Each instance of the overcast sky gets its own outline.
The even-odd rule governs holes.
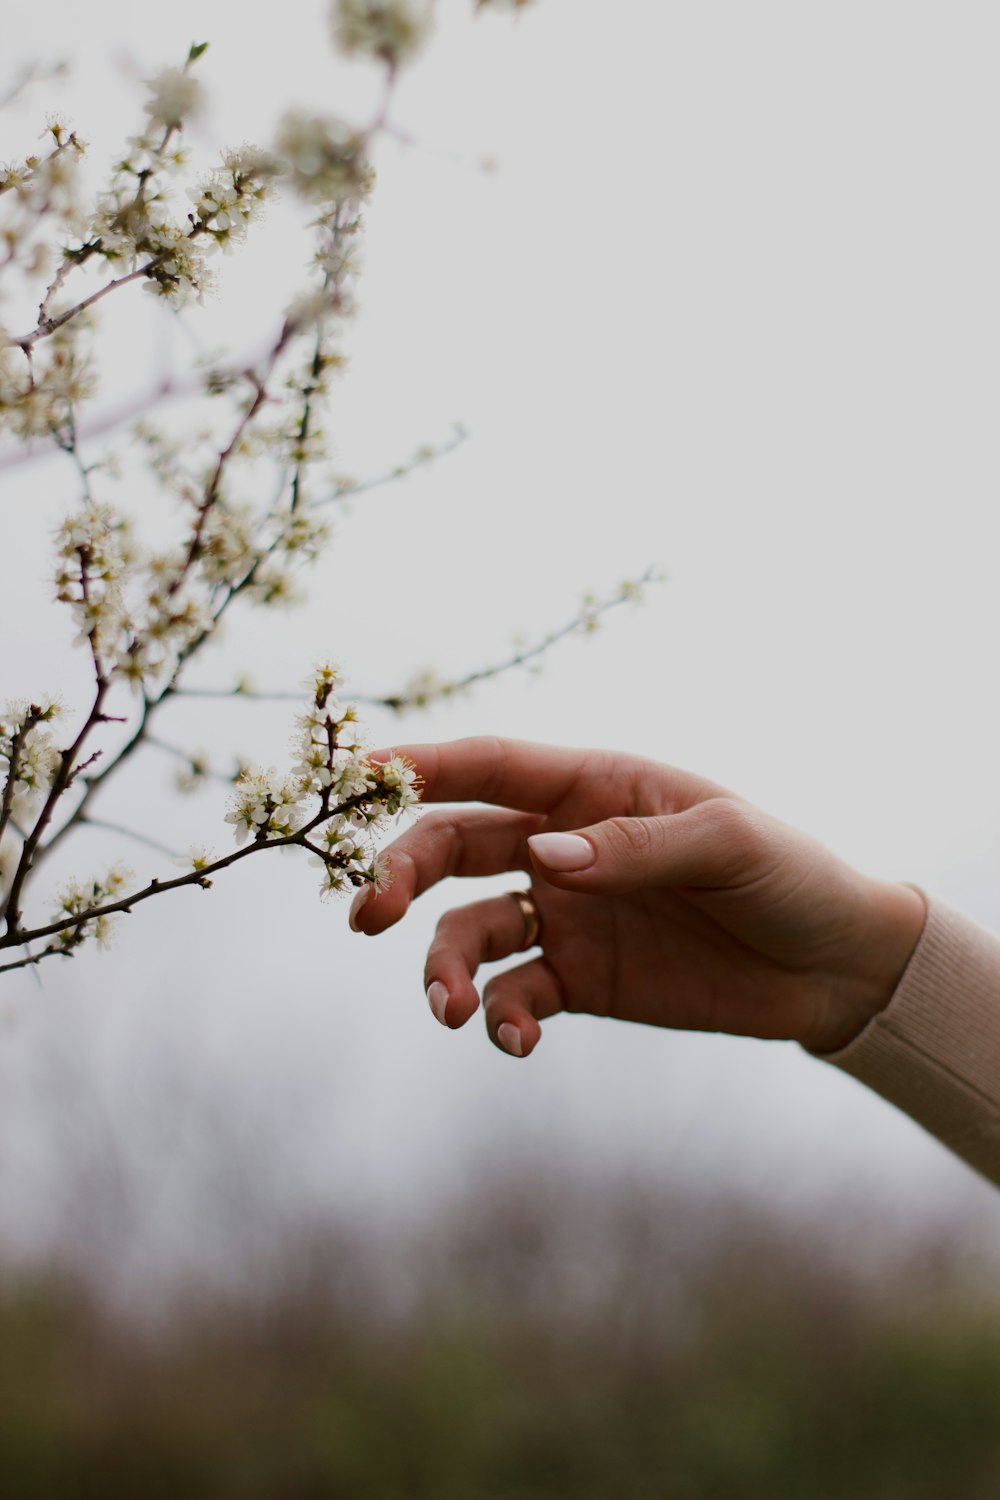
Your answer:
[[[654,562],[669,575],[641,609],[617,611],[596,637],[554,650],[541,677],[512,676],[434,713],[371,720],[376,742],[487,732],[636,750],[708,775],[823,839],[868,873],[914,881],[1000,929],[997,493],[998,207],[995,191],[1000,17],[988,3],[701,4],[544,0],[522,17],[472,17],[470,0],[447,0],[434,43],[399,88],[393,118],[419,146],[381,145],[349,375],[337,400],[338,461],[352,474],[376,473],[464,422],[472,439],[437,467],[355,504],[302,612],[233,629],[199,678],[215,684],[249,666],[262,685],[291,686],[323,651],[342,660],[358,690],[391,689],[421,665],[457,673],[505,655],[515,630],[529,637],[570,619],[584,589],[606,590]],[[422,957],[439,911],[482,890],[435,892],[377,943],[348,934],[345,909],[318,903],[314,870],[253,860],[206,895],[185,892],[134,914],[111,952],[8,983],[0,1009],[0,1203],[10,1235],[51,1235],[87,1120],[144,1201],[135,1235],[181,1242],[193,1200],[186,1187],[214,1151],[268,1163],[289,1203],[409,1203],[494,1159],[561,1153],[579,1165],[732,1182],[781,1202],[867,1197],[903,1217],[965,1205],[995,1224],[994,1193],[882,1102],[795,1048],[557,1018],[525,1065],[498,1055],[475,1020],[461,1035],[439,1030],[421,995]],[[215,100],[195,146],[265,139],[289,103],[366,115],[376,80],[331,58],[320,5],[309,0],[250,23],[245,5],[176,0],[168,7],[50,2],[21,9],[6,59],[70,55],[75,74],[58,95],[36,89],[10,119],[1,157],[22,151],[55,96],[104,162],[139,111],[139,79],[207,38],[202,72]],[[6,696],[71,685],[84,672],[44,588],[46,530],[73,496],[71,475],[55,460],[0,478]],[[278,211],[244,259],[226,264],[231,291],[203,314],[207,337],[240,347],[284,301],[303,249]],[[123,790],[122,809],[170,843],[227,842],[218,797],[171,803],[165,765],[151,757]],[[236,704],[173,710],[177,740],[281,757],[289,724],[282,707]],[[130,310],[109,313],[109,401],[135,387],[178,342],[136,292]],[[81,870],[125,850],[96,831],[80,835],[71,862]]]

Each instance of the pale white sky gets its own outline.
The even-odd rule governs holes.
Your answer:
[[[399,90],[394,115],[422,147],[383,146],[350,372],[337,406],[338,448],[348,472],[374,473],[464,421],[473,439],[445,464],[357,504],[302,613],[232,631],[202,681],[251,666],[261,683],[287,685],[323,650],[341,658],[358,688],[388,688],[426,663],[455,673],[504,653],[512,636],[561,624],[585,588],[604,589],[655,561],[670,578],[641,611],[618,611],[598,638],[561,647],[539,678],[512,677],[433,714],[371,723],[376,740],[444,737],[487,730],[557,742],[623,746],[704,772],[820,837],[868,872],[917,882],[1000,928],[997,496],[998,207],[993,182],[1000,111],[993,74],[1000,19],[987,3],[708,4],[543,0],[522,18],[472,18],[469,0],[447,0],[436,41]],[[245,867],[207,896],[184,893],[131,917],[114,950],[7,986],[0,1039],[1,1209],[44,1234],[55,1221],[78,1118],[99,1110],[123,1180],[133,1183],[136,1242],[181,1243],[215,1148],[271,1160],[290,1204],[349,1200],[385,1207],[499,1159],[559,1151],[578,1162],[732,1181],[783,1202],[865,1196],[904,1216],[965,1203],[995,1224],[994,1195],[889,1107],[794,1048],[557,1019],[524,1067],[495,1053],[476,1022],[455,1036],[437,1028],[420,993],[421,960],[438,911],[481,890],[430,894],[396,932],[374,943],[349,935],[344,910],[318,904],[313,873],[288,860]],[[138,105],[136,79],[208,38],[204,74],[216,100],[196,145],[265,138],[288,103],[365,113],[376,81],[333,60],[324,44],[323,4],[301,3],[249,26],[245,6],[177,0],[163,8],[53,1],[18,13],[16,56],[50,55],[53,36],[76,63],[65,106],[103,161]],[[2,481],[4,635],[17,623],[0,693],[39,692],[83,669],[45,596],[45,530],[72,492],[54,461]],[[232,293],[205,313],[205,328],[241,347],[294,277],[302,250],[279,211],[231,272]],[[289,722],[279,706],[175,709],[177,738],[281,756]],[[164,793],[165,767],[154,760],[123,791],[132,815],[175,841],[226,841],[212,796],[176,807]],[[110,395],[134,386],[164,344],[138,293],[116,324]],[[72,855],[80,869],[120,850],[95,831]],[[50,99],[36,92],[16,116],[26,137]]]

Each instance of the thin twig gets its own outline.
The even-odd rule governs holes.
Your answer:
[[[31,966],[37,965],[44,958],[53,955],[63,950],[50,947],[37,954],[26,957],[20,960],[0,965],[0,974]],[[68,953],[64,956],[72,957],[72,953]]]
[[[237,778],[236,772],[232,777],[208,767],[202,770],[198,765],[196,756],[179,746],[147,732],[145,739],[146,744],[163,752],[187,766],[193,776],[212,780],[231,788]],[[301,692],[297,695],[301,700]]]
[[[586,620],[578,616],[561,627],[549,633],[533,644],[518,651],[501,662],[474,670],[446,685],[451,693],[457,692],[536,659],[561,640],[587,627]],[[233,688],[193,687],[177,687],[174,697],[267,702],[297,700],[302,693],[289,690],[257,690],[238,686]],[[632,586],[623,587],[614,596],[595,604],[588,618],[596,619],[622,604],[635,601],[635,589],[661,580],[661,576],[651,564]],[[351,701],[399,711],[409,706],[410,700],[404,693],[380,695],[350,692]]]
[[[13,104],[27,88],[36,83],[64,76],[67,71],[66,61],[61,61],[45,68],[37,62],[26,64],[18,75],[0,96],[0,109],[6,108]]]
[[[113,280],[56,318],[48,318],[28,334],[7,339],[8,346],[20,348],[27,354],[38,340],[49,336],[63,325],[119,288],[147,275],[164,257],[159,256],[123,276]]]
[[[421,451],[408,461],[367,480],[341,485],[330,494],[310,503],[310,509],[330,504],[341,503],[356,496],[387,485],[405,477],[423,467],[428,466],[457,450],[469,437],[469,431],[457,424],[452,438],[438,448]]]
[[[86,825],[103,829],[121,834],[135,841],[143,844],[168,857],[175,859],[179,857],[178,851],[167,846],[141,832],[115,822],[83,814],[77,821],[80,826]]]

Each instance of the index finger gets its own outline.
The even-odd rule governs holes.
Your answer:
[[[594,762],[602,752],[567,748],[490,736],[475,736],[437,744],[402,745],[372,753],[371,759],[380,760],[394,754],[411,760],[424,783],[421,800],[426,802],[479,801],[528,812],[548,812],[568,794],[589,762]]]

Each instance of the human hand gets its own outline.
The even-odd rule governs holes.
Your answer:
[[[583,1012],[666,1027],[795,1040],[814,1051],[831,1052],[845,1045],[888,1003],[922,930],[927,908],[913,888],[866,877],[810,837],[697,775],[625,753],[568,749],[496,738],[472,738],[446,743],[397,747],[424,780],[423,802],[487,803],[429,813],[387,849],[394,882],[376,895],[365,886],[351,909],[351,926],[373,936],[399,922],[414,898],[447,876],[482,876],[517,870],[531,873],[530,893],[539,914],[541,955],[490,978],[483,995],[488,1034],[506,1052],[526,1057],[539,1042],[541,1021],[561,1011]],[[524,948],[525,920],[518,903],[503,895],[448,911],[439,922],[425,965],[425,986],[436,1017],[451,1029],[464,1025],[480,1004],[473,980],[480,965],[509,957]]]

